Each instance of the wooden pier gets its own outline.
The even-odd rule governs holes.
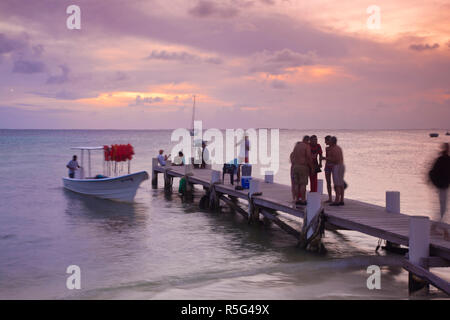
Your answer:
[[[401,245],[409,247],[409,253],[399,257],[400,263],[409,273],[409,293],[422,292],[427,292],[429,283],[450,295],[450,283],[430,272],[429,268],[438,267],[450,267],[450,241],[445,240],[443,236],[443,229],[450,233],[450,225],[433,221],[426,217],[411,216],[400,213],[399,194],[387,192],[387,207],[383,207],[345,198],[345,206],[329,206],[323,203],[329,197],[320,194],[316,205],[310,203],[308,198],[308,207],[297,207],[292,203],[290,186],[277,183],[267,183],[263,180],[253,178],[250,190],[236,190],[234,185],[229,184],[229,175],[225,175],[225,181],[221,181],[222,172],[209,169],[195,169],[191,166],[159,166],[156,158],[153,158],[152,185],[157,188],[158,173],[162,173],[164,177],[164,184],[167,191],[171,192],[173,178],[185,178],[189,190],[195,185],[201,185],[206,192],[209,208],[214,209],[219,208],[219,201],[223,202],[250,222],[259,221],[261,217],[266,223],[274,223],[301,242],[313,238],[312,234],[320,240],[320,235],[323,230],[352,230],[387,241],[389,247],[397,248]],[[298,230],[279,217],[279,212],[300,218],[304,221],[302,230]],[[247,210],[241,208],[237,199],[243,200],[249,206]]]

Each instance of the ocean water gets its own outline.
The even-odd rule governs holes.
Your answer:
[[[380,299],[408,299],[406,271],[395,267],[382,267],[381,290],[369,290],[365,284],[368,276],[366,269],[374,255],[378,239],[350,231],[326,232],[324,242],[328,251],[324,256],[297,250],[295,239],[273,226],[247,225],[240,216],[228,212],[212,213],[198,210],[198,201],[203,191],[197,190],[193,203],[183,203],[177,193],[165,195],[160,178],[160,188],[152,189],[150,180],[142,184],[133,204],[119,203],[79,195],[63,189],[61,178],[67,175],[66,164],[73,154],[71,146],[93,146],[117,143],[132,143],[137,154],[132,162],[132,171],[145,170],[151,173],[151,160],[160,148],[171,150],[170,131],[56,130],[0,130],[0,299],[49,299]],[[336,135],[343,149],[346,165],[347,197],[384,206],[386,189],[401,191],[401,211],[413,215],[427,215],[436,219],[438,208],[437,192],[426,182],[427,171],[439,149],[439,144],[450,139],[441,132],[440,138],[430,139],[426,130],[374,131],[339,130],[329,131],[280,130],[280,169],[275,178],[277,182],[289,184],[289,154],[295,142],[305,134],[317,134],[323,147],[323,139],[326,134]],[[81,290],[68,290],[66,267],[77,264],[81,269]],[[93,157],[93,172],[102,172],[101,152]],[[444,297],[437,291],[433,291],[431,298]],[[448,271],[444,269],[438,273],[448,278]],[[450,222],[448,214],[445,221]]]

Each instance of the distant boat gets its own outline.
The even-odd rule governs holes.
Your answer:
[[[432,137],[437,137],[440,135],[437,133],[430,133],[429,136]]]
[[[75,172],[80,171],[77,178],[71,178],[63,177],[63,184],[64,188],[80,194],[94,196],[100,198],[128,202],[132,202],[136,194],[138,188],[143,181],[148,179],[149,175],[146,171],[142,171],[130,174],[128,166],[128,174],[114,177],[108,177],[100,175],[91,178],[91,164],[90,153],[94,150],[104,150],[104,147],[75,147],[74,149],[81,150],[82,154],[81,161],[81,168]],[[84,176],[83,159],[83,151],[87,150],[89,155],[88,162],[89,177],[85,178]]]

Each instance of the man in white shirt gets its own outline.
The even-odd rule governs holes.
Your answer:
[[[70,161],[69,162],[66,166],[69,170],[69,178],[72,178],[72,180],[75,176],[75,171],[80,167],[77,161],[77,157],[78,156],[74,155],[72,160]]]

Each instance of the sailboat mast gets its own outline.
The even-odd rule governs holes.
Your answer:
[[[194,100],[193,105],[192,122],[192,130],[194,130],[194,126],[195,114],[195,107],[196,99],[196,95],[193,96]]]

